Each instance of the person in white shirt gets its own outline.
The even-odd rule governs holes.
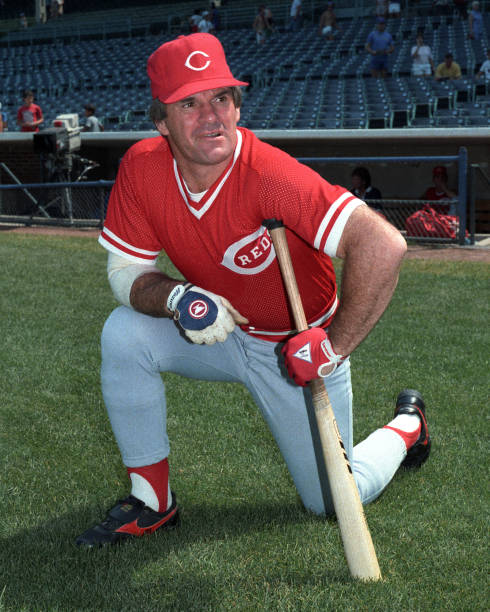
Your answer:
[[[417,33],[417,43],[411,48],[412,68],[412,74],[415,76],[430,76],[435,70],[430,46],[429,46],[424,43],[424,39],[422,33]]]
[[[103,125],[95,115],[95,107],[91,104],[87,103],[84,107],[86,120],[82,131],[95,132],[99,132],[104,131]]]
[[[293,0],[291,4],[290,13],[290,21],[288,29],[294,31],[300,30],[302,23],[302,0]]]
[[[196,9],[189,18],[188,20],[191,33],[199,32],[198,31],[198,27],[200,22],[202,18],[200,11]]]
[[[212,21],[209,20],[210,15],[208,11],[204,11],[202,14],[202,18],[198,25],[198,31],[201,33],[214,33],[214,27]]]
[[[485,80],[486,80],[490,81],[490,49],[488,49],[487,52],[487,58],[482,64],[476,76],[479,78],[484,75]]]

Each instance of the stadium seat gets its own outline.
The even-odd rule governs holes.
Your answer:
[[[299,33],[277,31],[262,47],[257,46],[249,24],[240,28],[228,27],[219,33],[234,74],[252,84],[244,93],[241,125],[257,128],[332,129],[342,127],[411,127],[461,123],[485,124],[489,85],[474,79],[474,73],[485,59],[490,30],[490,15],[485,14],[485,32],[480,40],[469,40],[467,23],[454,18],[414,15],[405,10],[401,18],[389,19],[389,28],[395,40],[395,52],[391,58],[392,76],[380,80],[369,77],[369,58],[363,48],[373,20],[359,17],[344,21],[334,41],[319,37],[316,24],[306,22]],[[83,112],[83,106],[88,100],[96,105],[98,117],[107,117],[107,129],[153,129],[147,114],[151,97],[146,75],[146,61],[149,53],[174,36],[174,32],[151,33],[147,8],[141,7],[132,14],[142,33],[136,36],[122,35],[123,24],[117,16],[100,37],[100,23],[93,30],[94,36],[74,35],[67,20],[70,40],[48,42],[45,34],[35,43],[0,47],[1,64],[0,100],[11,116],[18,104],[20,92],[28,80],[48,119],[60,112]],[[424,28],[425,39],[432,47],[435,63],[441,61],[447,49],[453,52],[465,75],[459,82],[443,82],[410,76],[410,50],[418,27]],[[164,23],[165,8],[153,8],[159,12],[154,21]],[[473,109],[469,104],[481,104]]]

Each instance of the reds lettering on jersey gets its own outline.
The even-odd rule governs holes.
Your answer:
[[[265,227],[262,227],[252,234],[241,239],[235,243],[230,245],[224,254],[222,264],[231,270],[239,274],[257,274],[269,266],[274,259],[275,255],[271,240]]]
[[[354,209],[363,202],[342,187],[331,185],[311,169],[301,164],[285,153],[258,140],[252,132],[239,127],[234,157],[222,175],[197,203],[191,200],[165,138],[159,136],[134,144],[123,159],[109,202],[107,217],[99,241],[106,249],[137,263],[153,264],[160,252],[164,251],[184,277],[190,282],[227,298],[251,323],[241,327],[250,334],[275,341],[284,338],[294,327],[272,242],[262,220],[272,218],[281,219],[287,229],[288,241],[308,324],[327,326],[337,307],[335,275],[330,257],[335,254],[345,223]]]

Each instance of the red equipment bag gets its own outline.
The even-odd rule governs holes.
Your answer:
[[[458,236],[459,228],[459,219],[457,216],[441,214],[436,211],[430,206],[427,203],[421,210],[417,211],[407,218],[405,222],[405,228],[408,236],[421,237],[433,237],[454,239]]]

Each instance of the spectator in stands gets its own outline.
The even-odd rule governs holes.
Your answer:
[[[427,200],[431,203],[431,207],[441,214],[456,214],[456,204],[444,204],[440,202],[457,199],[457,193],[448,188],[448,175],[446,167],[442,166],[437,166],[433,168],[432,175],[433,185],[428,188],[421,197],[422,200]],[[437,205],[433,203],[437,201]]]
[[[430,46],[425,44],[423,35],[420,31],[417,35],[416,45],[411,48],[412,68],[412,74],[415,76],[431,76],[435,70]]]
[[[461,69],[458,63],[454,61],[451,53],[447,53],[445,56],[445,61],[439,64],[436,69],[435,74],[435,78],[437,81],[450,79],[453,80],[461,78],[462,74]]]
[[[212,22],[213,26],[213,32],[216,33],[220,28],[220,15],[217,6],[215,2],[210,2],[210,13],[209,20]]]
[[[336,16],[334,12],[334,6],[333,2],[329,2],[325,11],[321,14],[319,24],[319,35],[326,36],[329,40],[333,40],[335,33],[340,29],[337,23]]]
[[[351,183],[352,185],[351,192],[369,205],[375,210],[380,210],[376,206],[372,206],[369,204],[369,200],[383,199],[380,190],[371,185],[371,176],[367,168],[360,166],[354,169],[351,176]]]
[[[52,18],[56,18],[58,15],[58,5],[57,0],[51,0],[50,5],[50,17]]]
[[[57,0],[55,1],[57,12],[57,16],[62,16],[64,12],[64,0]]]
[[[267,28],[266,31],[266,36],[272,34],[275,30],[274,17],[273,19],[272,11],[269,7],[265,6],[265,15],[264,13]]]
[[[302,22],[302,0],[292,0],[290,12],[290,21],[288,29],[292,31],[297,31],[301,28]]]
[[[84,132],[100,132],[104,131],[104,127],[95,114],[95,105],[88,103],[84,107],[84,111],[86,119],[83,129]]]
[[[456,9],[462,19],[466,20],[468,16],[467,8],[468,0],[453,0],[455,9]]]
[[[198,25],[198,31],[201,33],[209,33],[214,34],[214,27],[212,22],[210,19],[210,14],[208,10],[202,12],[202,16],[201,20]]]
[[[372,76],[376,78],[386,76],[388,61],[388,56],[393,52],[394,48],[393,38],[390,33],[386,31],[386,19],[378,16],[376,20],[376,27],[368,36],[365,48],[367,52],[373,56],[370,64]]]
[[[39,7],[39,11],[36,15],[36,22],[38,23],[45,24],[47,20],[48,10],[48,8],[46,2],[40,2]]]
[[[376,7],[375,12],[377,17],[382,17],[386,19],[388,16],[388,0],[376,0]]]
[[[468,19],[469,33],[469,38],[474,39],[480,39],[483,31],[483,18],[482,14],[480,10],[480,5],[478,1],[474,1],[471,6],[472,6]]]
[[[253,30],[255,31],[257,44],[260,45],[264,43],[267,37],[272,31],[272,24],[271,24],[267,14],[268,9],[264,5],[260,5],[256,16],[253,23]]]
[[[451,13],[451,9],[449,5],[449,0],[434,0],[432,4],[431,11],[434,16],[448,15]]]
[[[7,128],[7,117],[6,113],[1,110],[2,109],[2,105],[0,101],[0,132],[2,132],[6,130]]]
[[[22,132],[39,132],[39,126],[44,120],[42,110],[38,105],[34,104],[34,93],[30,90],[24,90],[23,95],[23,105],[17,110],[17,123],[20,127]]]
[[[26,15],[22,12],[21,14],[20,12],[20,24],[21,28],[26,29],[28,28],[28,23]]]
[[[487,58],[482,64],[477,74],[477,78],[484,76],[485,80],[486,80],[490,81],[490,49],[487,49]]]
[[[195,33],[199,31],[198,28],[200,22],[202,18],[201,14],[200,14],[199,10],[195,9],[192,14],[188,19],[189,23],[189,28],[191,33]]]
[[[388,17],[391,18],[396,18],[400,17],[401,11],[401,7],[400,2],[394,2],[390,1],[388,5]]]

